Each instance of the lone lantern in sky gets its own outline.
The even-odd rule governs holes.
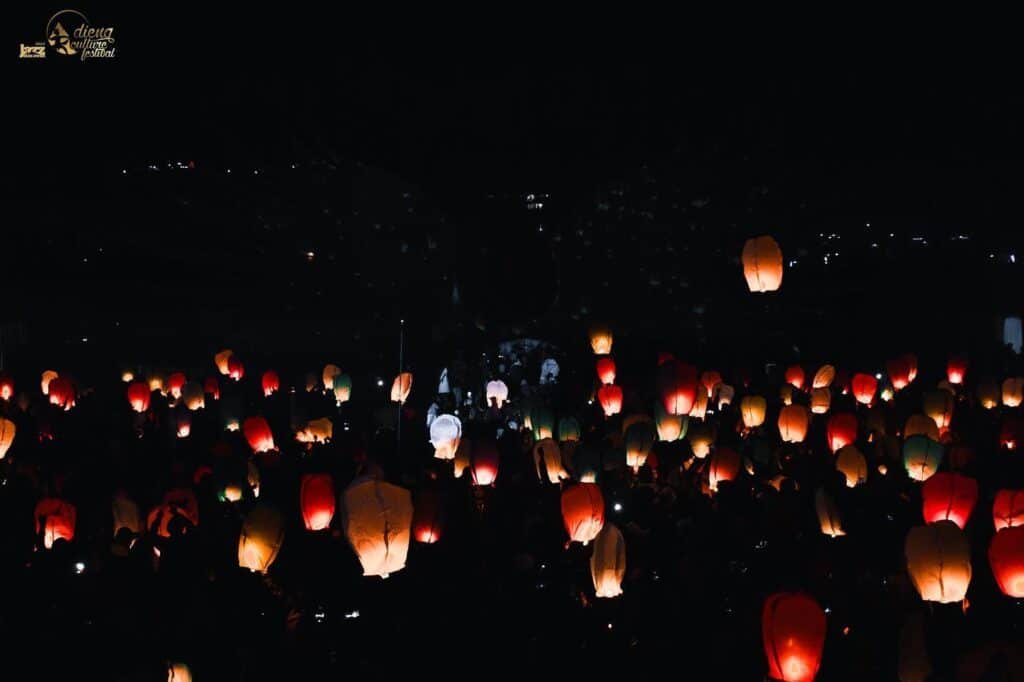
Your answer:
[[[997,531],[990,543],[988,554],[991,570],[1001,591],[1008,596],[1015,598],[1024,598],[1024,526],[1018,526]]]
[[[614,524],[607,523],[595,538],[590,563],[591,574],[595,590],[595,596],[599,598],[613,598],[622,594],[621,584],[626,572],[626,561],[625,544],[622,534]]]
[[[912,528],[906,537],[905,550],[908,572],[912,582],[923,600],[944,603],[960,602],[965,598],[971,577],[970,549],[965,533],[951,521],[939,521],[932,524]]]
[[[233,351],[229,349],[225,349],[215,354],[214,359],[215,366],[217,367],[219,373],[223,376],[228,376],[230,372],[229,361],[230,357],[233,355]]]
[[[834,454],[843,447],[854,443],[857,439],[858,423],[856,415],[848,413],[836,413],[831,416],[828,421],[826,430],[827,440],[830,449]]]
[[[600,388],[597,394],[598,400],[606,417],[621,413],[623,400],[623,392],[621,387],[614,385],[605,385]]]
[[[631,467],[635,474],[644,465],[653,447],[656,436],[654,426],[648,421],[638,421],[629,426],[624,436],[627,466]]]
[[[672,360],[659,366],[657,370],[657,388],[661,398],[663,407],[668,414],[675,415],[688,415],[693,408],[697,393],[698,380],[697,371],[694,367],[678,361]]]
[[[282,517],[274,508],[260,505],[251,509],[244,519],[239,537],[238,554],[239,566],[255,572],[266,573],[277,557],[283,542],[285,530]]]
[[[741,256],[744,274],[749,291],[759,293],[776,291],[780,288],[783,277],[783,258],[781,250],[777,242],[771,236],[761,236],[746,240]]]
[[[1024,490],[1002,489],[997,492],[994,499],[992,512],[994,525],[996,531],[1006,528],[1020,526],[1024,526]]]
[[[923,517],[926,523],[932,523],[944,520],[953,521],[960,529],[964,529],[978,498],[978,485],[974,479],[956,473],[940,472],[930,477],[922,486]]]
[[[151,393],[147,383],[139,381],[130,383],[126,391],[128,400],[132,410],[138,413],[142,413],[149,410]]]
[[[806,437],[809,425],[809,415],[807,409],[800,405],[789,405],[782,408],[778,418],[778,427],[781,439],[785,442],[792,443],[802,443]]]
[[[717,492],[719,483],[723,481],[732,481],[738,476],[742,468],[742,462],[739,454],[730,448],[720,446],[710,457],[708,473],[709,481],[709,489],[713,492]]]
[[[616,366],[614,361],[611,357],[606,356],[598,358],[596,362],[596,372],[599,379],[602,384],[614,384],[616,376]]]
[[[275,445],[271,429],[265,418],[261,416],[252,416],[245,419],[242,430],[247,442],[255,453],[263,453],[275,450]]]
[[[266,370],[261,378],[261,383],[264,396],[269,397],[279,390],[280,386],[280,380],[278,374],[273,370]]]
[[[16,426],[14,422],[6,418],[0,417],[0,461],[4,458],[12,445],[16,434]]]
[[[413,375],[409,372],[404,372],[396,376],[393,382],[391,390],[391,400],[401,404],[405,403],[411,391],[413,380]]]
[[[507,385],[502,380],[494,380],[487,383],[486,388],[486,398],[488,406],[494,405],[499,409],[503,408],[504,403],[508,400],[509,390]]]
[[[944,454],[943,445],[922,435],[916,435],[909,438],[904,442],[903,449],[904,464],[910,478],[919,481],[924,481],[931,477],[936,472],[942,461]]]
[[[315,531],[323,530],[329,527],[335,512],[335,495],[333,479],[329,473],[311,473],[303,475],[300,486],[300,504],[305,526],[308,530]]]
[[[864,456],[853,444],[842,447],[836,454],[836,460],[835,465],[837,470],[841,472],[845,477],[847,487],[852,488],[867,481],[867,464]]]
[[[815,677],[820,666],[826,633],[826,619],[824,611],[814,599],[805,593],[775,593],[766,599],[762,612],[762,637],[764,650],[768,661],[768,674],[771,679],[786,682],[811,682]]]
[[[75,506],[63,500],[51,497],[40,499],[36,505],[34,513],[36,536],[42,536],[44,547],[49,550],[57,540],[73,541],[75,535],[77,511]]]
[[[561,507],[563,519],[570,541],[580,542],[585,545],[595,538],[604,526],[605,518],[604,500],[599,486],[594,483],[578,483],[562,491],[561,497]]]
[[[947,379],[951,385],[959,385],[963,383],[969,363],[966,357],[954,355],[949,358],[947,365]]]
[[[448,460],[454,459],[455,453],[458,448],[462,433],[461,421],[453,415],[443,414],[434,419],[430,427],[430,441],[435,449],[434,458]]]
[[[743,397],[740,403],[740,411],[744,427],[751,429],[761,426],[765,420],[767,408],[767,404],[766,399],[760,396],[752,395]]]
[[[590,331],[590,341],[591,347],[595,355],[607,355],[611,353],[613,342],[613,335],[609,328],[602,326],[595,326]]]
[[[874,376],[864,373],[857,373],[852,377],[851,384],[853,394],[857,402],[866,405],[870,405],[873,401],[877,391],[878,385],[878,381]]]
[[[385,578],[405,567],[411,535],[413,512],[412,499],[409,490],[376,479],[368,479],[353,484],[343,493],[343,502],[345,509],[345,533],[363,567],[363,575]]]

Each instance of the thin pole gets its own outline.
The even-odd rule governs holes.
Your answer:
[[[401,391],[401,375],[403,371],[404,363],[404,319],[400,319],[399,342],[399,355],[398,378],[400,389]],[[397,409],[397,451],[400,455],[401,449],[401,436],[402,414],[402,403],[399,401]]]

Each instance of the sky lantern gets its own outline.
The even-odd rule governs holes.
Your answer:
[[[553,412],[549,409],[545,407],[535,407],[531,412],[531,426],[535,440],[539,440],[552,438],[554,434],[555,420]]]
[[[831,365],[826,364],[817,370],[812,380],[812,388],[816,389],[825,388],[829,388],[832,384],[836,374],[835,368]]]
[[[923,412],[934,421],[939,430],[940,434],[944,434],[948,431],[952,418],[954,406],[954,398],[949,392],[943,390],[927,391],[923,398]]]
[[[740,410],[743,423],[747,430],[761,426],[765,421],[767,409],[767,404],[766,399],[760,396],[752,395],[743,397],[740,403]]]
[[[903,435],[904,439],[919,435],[927,436],[929,439],[937,441],[940,439],[940,432],[935,420],[928,416],[919,414],[909,416],[904,426]]]
[[[910,478],[919,481],[924,481],[931,477],[937,470],[941,463],[944,455],[944,449],[942,444],[922,435],[915,435],[905,440],[903,447],[903,454],[904,464]]]
[[[656,403],[655,408],[655,424],[659,440],[670,442],[678,440],[685,437],[689,421],[687,416],[683,415],[668,415],[660,403]]]
[[[744,274],[750,292],[760,293],[776,291],[780,288],[783,277],[783,259],[781,250],[777,242],[771,236],[760,236],[746,240],[741,255]]]
[[[607,523],[594,539],[594,543],[590,563],[591,574],[595,590],[595,596],[599,598],[614,598],[622,594],[621,584],[625,576],[626,568],[626,562],[625,543],[622,534],[614,524]]]
[[[56,377],[49,384],[49,403],[69,412],[76,402],[76,392],[75,387],[71,380],[65,377]]]
[[[532,453],[538,477],[542,482],[546,480],[552,484],[558,485],[560,481],[570,478],[569,474],[565,469],[562,462],[561,452],[557,442],[550,438],[546,438],[535,443]]]
[[[953,521],[960,529],[964,528],[978,499],[978,485],[974,479],[956,473],[939,472],[929,478],[922,486],[923,517],[926,524],[944,520]]]
[[[190,412],[179,412],[174,415],[174,420],[176,423],[176,434],[178,438],[186,438],[190,436],[192,419]]]
[[[59,376],[57,372],[53,370],[45,370],[41,376],[41,391],[43,395],[49,395],[49,386],[52,380],[57,378]]]
[[[405,567],[411,536],[413,509],[411,494],[404,488],[376,479],[367,479],[352,484],[343,494],[343,502],[345,510],[345,533],[363,568],[363,575],[385,578]]]
[[[211,396],[213,400],[219,400],[220,396],[219,382],[216,377],[211,376],[204,379],[203,389],[204,393]]]
[[[657,387],[664,408],[667,413],[673,415],[688,415],[693,408],[697,393],[697,369],[687,364],[673,360],[659,366],[657,370]]]
[[[16,426],[14,422],[6,418],[0,417],[0,461],[4,458],[12,445],[16,434]]]
[[[335,377],[333,390],[336,403],[339,406],[351,399],[352,385],[352,381],[350,376],[346,374],[340,374]]]
[[[462,434],[462,424],[458,417],[448,414],[444,414],[435,418],[430,424],[430,441],[435,449],[434,458],[448,460],[454,459]]]
[[[589,337],[592,350],[595,355],[607,355],[611,353],[613,342],[613,335],[610,329],[604,326],[599,325],[591,328]]]
[[[156,391],[160,392],[162,395],[166,395],[166,382],[164,377],[159,371],[151,371],[148,375],[146,381],[147,381],[151,392]]]
[[[307,444],[316,443],[328,443],[333,437],[333,423],[329,417],[322,417],[321,418],[309,420],[301,429],[296,432],[296,440],[301,443]]]
[[[127,397],[132,410],[138,413],[142,413],[149,409],[151,394],[148,384],[140,380],[130,383],[126,391]]]
[[[994,524],[996,531],[1006,528],[1020,526],[1024,526],[1024,490],[1001,489],[997,492],[994,499],[992,511]]]
[[[993,409],[998,405],[1001,399],[1001,393],[1000,386],[993,380],[987,379],[980,382],[976,388],[976,394],[979,402],[984,409]]]
[[[434,544],[440,540],[443,528],[443,508],[441,496],[435,491],[431,489],[424,489],[416,493],[414,504],[414,509],[412,525],[412,534],[415,541],[425,544]]]
[[[1015,598],[1024,598],[1024,526],[1017,526],[997,531],[991,541],[988,553],[989,561],[992,572],[1001,591],[1008,596]]]
[[[173,663],[168,665],[168,673],[167,682],[193,682],[193,678],[189,667],[183,663]]]
[[[140,535],[144,530],[138,505],[121,490],[113,497],[112,504],[112,512],[113,522],[112,527],[114,537],[123,527],[135,535]]]
[[[406,402],[411,391],[413,380],[413,375],[409,372],[403,372],[396,376],[393,382],[391,390],[391,401],[403,404]]]
[[[455,451],[453,463],[453,474],[454,478],[461,478],[462,474],[471,465],[471,445],[468,439],[462,438],[458,446]]]
[[[1000,427],[999,440],[1000,447],[1010,450],[1015,450],[1024,440],[1024,421],[1020,417],[1012,416],[1007,416]]]
[[[205,394],[202,386],[197,382],[187,382],[182,389],[182,400],[187,409],[194,411],[205,408]]]
[[[781,439],[785,442],[792,443],[802,443],[807,435],[810,417],[807,409],[800,405],[789,405],[782,408],[779,415],[777,423]]]
[[[242,430],[245,437],[250,446],[255,453],[263,453],[275,450],[275,445],[271,429],[265,418],[261,416],[249,416],[243,423]]]
[[[768,677],[785,682],[811,682],[815,677],[820,666],[826,633],[826,619],[824,611],[812,597],[802,593],[780,592],[766,598],[762,612],[762,641],[768,664]]]
[[[574,417],[562,417],[558,423],[558,440],[563,443],[568,442],[575,442],[580,440],[581,435],[581,431],[579,423]]]
[[[847,445],[853,444],[857,440],[858,422],[856,415],[849,413],[835,413],[828,419],[826,430],[826,436],[828,445],[832,453],[836,453],[840,449]]]
[[[847,535],[842,526],[841,516],[838,507],[832,498],[823,487],[819,487],[815,493],[815,508],[819,521],[819,525],[822,533],[833,538]]]
[[[825,387],[815,388],[811,389],[810,404],[812,414],[824,414],[829,411],[831,400],[831,392],[829,388]]]
[[[49,550],[57,540],[65,540],[69,542],[73,540],[76,527],[77,511],[75,506],[58,498],[49,497],[40,499],[37,503],[34,512],[36,536],[42,535],[44,547]]]
[[[229,363],[229,358],[233,355],[233,351],[229,349],[225,349],[215,354],[214,359],[215,366],[217,367],[219,373],[223,376],[228,376],[230,372]]]
[[[595,483],[578,483],[563,490],[561,497],[561,507],[564,524],[571,542],[580,542],[586,545],[598,535],[604,525],[605,517],[604,500],[599,486]]]
[[[490,440],[478,440],[472,443],[470,470],[474,486],[494,486],[498,475],[500,460],[499,452],[494,442]]]
[[[779,398],[781,403],[786,406],[794,404],[793,403],[794,388],[788,383],[780,386],[779,391]]]
[[[5,373],[0,373],[0,400],[8,401],[13,397],[15,385],[13,378]]]
[[[785,382],[798,390],[802,390],[805,380],[805,373],[802,367],[798,365],[792,365],[786,369],[784,377]]]
[[[488,406],[494,405],[499,409],[503,408],[504,403],[508,400],[509,390],[507,385],[502,380],[494,380],[487,383],[485,393]]]
[[[872,375],[864,373],[856,373],[851,380],[851,387],[855,398],[857,402],[865,405],[869,405],[873,402],[878,386],[878,380]]]
[[[853,488],[860,484],[866,483],[867,477],[867,464],[864,456],[854,445],[850,444],[841,448],[836,454],[835,466],[845,477],[847,487]]]
[[[610,357],[604,356],[598,358],[596,362],[596,373],[601,384],[614,384],[616,376],[616,366],[614,360]]]
[[[687,438],[694,456],[700,459],[707,457],[714,442],[714,435],[710,427],[704,424],[696,424],[688,430]]]
[[[969,543],[963,531],[953,521],[940,521],[928,525],[915,527],[908,532],[905,544],[905,552],[908,573],[922,600],[943,603],[960,602],[965,598],[972,574]]]
[[[916,356],[909,354],[905,354],[897,358],[889,360],[886,364],[886,369],[889,381],[896,391],[903,389],[913,381],[917,373],[917,363]]]
[[[627,429],[624,436],[627,466],[631,467],[635,474],[644,465],[653,447],[656,437],[654,426],[651,422],[645,420],[633,423]]]
[[[731,405],[735,395],[735,387],[723,383],[718,385],[718,409],[721,410],[724,406]]]
[[[709,398],[700,389],[694,401],[693,406],[687,416],[691,418],[702,420],[705,418],[708,407]]]
[[[717,386],[722,383],[722,378],[719,372],[712,370],[707,370],[700,375],[700,383],[706,391],[708,399],[714,395],[714,391]]]
[[[264,396],[269,397],[279,390],[280,386],[280,380],[276,371],[267,369],[263,374],[261,378],[261,384]]]
[[[605,385],[600,388],[597,393],[598,400],[606,417],[612,416],[621,412],[623,400],[623,392],[621,387],[614,385]]]
[[[178,399],[181,397],[182,389],[188,379],[185,374],[181,372],[174,372],[168,376],[166,386],[169,393],[174,399]]]
[[[723,481],[732,481],[739,475],[742,468],[742,462],[738,453],[727,447],[720,447],[710,456],[708,473],[709,479],[709,487],[712,492],[717,492],[719,483]]]
[[[337,364],[329,363],[324,366],[321,376],[323,386],[325,391],[334,391],[336,378],[343,373],[341,368]]]
[[[251,509],[244,519],[239,538],[238,555],[239,566],[254,572],[266,573],[276,559],[284,540],[285,528],[283,519],[278,511],[262,504]]]
[[[947,365],[947,379],[950,384],[957,385],[962,384],[965,378],[968,366],[968,360],[965,356],[951,355],[948,360]]]
[[[1009,407],[1019,407],[1024,399],[1024,380],[1020,377],[1011,377],[1004,380],[1002,384],[1001,391],[1002,405]]]
[[[300,485],[300,505],[306,530],[317,531],[328,529],[335,513],[335,495],[333,478],[327,473],[307,473],[302,477]]]
[[[228,360],[228,369],[229,367],[228,376],[235,381],[240,381],[245,375],[244,365],[239,357],[233,354]]]

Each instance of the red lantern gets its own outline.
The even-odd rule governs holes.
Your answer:
[[[992,539],[988,552],[991,569],[998,585],[1002,592],[1008,596],[1015,598],[1024,598],[1024,526],[1016,526],[998,531]]]
[[[490,486],[495,484],[498,474],[500,457],[496,446],[493,442],[486,440],[477,440],[472,443],[471,462],[471,472],[474,486]]]
[[[827,425],[827,439],[830,450],[835,453],[844,446],[854,444],[857,438],[858,424],[857,418],[854,414],[848,413],[835,413],[829,419]]]
[[[419,492],[414,499],[413,536],[416,541],[425,544],[434,544],[440,539],[443,527],[442,505],[440,496],[435,491],[427,489]]]
[[[68,411],[75,405],[75,388],[71,380],[65,377],[59,376],[51,380],[48,389],[49,400],[51,404]]]
[[[1010,416],[1005,419],[1000,430],[999,443],[1000,447],[1010,450],[1015,450],[1024,440],[1024,421],[1020,417]]]
[[[228,358],[228,376],[233,380],[238,381],[242,379],[244,375],[244,366],[241,360],[235,355]]]
[[[621,387],[609,384],[603,386],[599,389],[597,394],[598,400],[604,412],[605,416],[612,416],[621,412],[623,400],[623,392]]]
[[[722,383],[722,378],[719,372],[713,370],[709,370],[702,373],[700,379],[701,384],[707,392],[707,397],[709,398],[713,397],[715,387]]]
[[[953,355],[949,359],[947,365],[947,379],[950,384],[958,385],[963,383],[968,366],[968,361],[966,357]]]
[[[13,378],[5,374],[0,374],[0,399],[5,400],[9,400],[13,397],[15,385]]]
[[[166,386],[168,391],[173,398],[177,399],[181,397],[183,387],[187,381],[187,378],[185,374],[181,372],[176,372],[171,374],[168,378]]]
[[[45,549],[50,549],[56,540],[65,540],[69,542],[74,539],[77,513],[75,506],[58,498],[42,498],[36,505],[34,514],[36,536],[42,535]]]
[[[300,491],[300,504],[305,525],[307,530],[316,531],[327,529],[330,525],[334,515],[336,502],[333,480],[330,474],[324,473],[310,473],[303,476],[301,480]]]
[[[786,383],[799,390],[803,388],[805,381],[805,373],[803,369],[800,365],[792,365],[786,369],[784,378]]]
[[[130,384],[127,389],[127,397],[132,409],[139,414],[149,409],[151,394],[150,388],[146,382],[136,381]]]
[[[978,499],[978,486],[974,479],[956,473],[939,472],[928,478],[922,486],[923,518],[927,524],[943,520],[950,520],[963,530]]]
[[[211,395],[214,400],[218,400],[220,396],[219,383],[217,377],[210,376],[205,379],[204,384],[204,393]]]
[[[571,541],[581,542],[585,545],[596,537],[603,527],[605,518],[604,501],[599,486],[594,483],[579,483],[564,490],[561,496],[561,507],[564,524]]]
[[[742,467],[742,462],[738,453],[728,447],[722,447],[715,450],[710,459],[709,470],[709,489],[714,492],[718,490],[718,484],[723,481],[733,481],[739,474]]]
[[[767,598],[762,613],[762,634],[764,650],[768,661],[769,677],[786,682],[809,682],[814,679],[820,666],[826,631],[825,613],[816,601],[808,595],[797,593],[777,593]]]
[[[604,356],[597,359],[596,366],[597,376],[603,385],[610,384],[614,384],[616,376],[616,366],[614,360],[610,357]]]
[[[862,373],[858,373],[853,376],[851,383],[853,394],[858,403],[869,405],[873,402],[878,386],[878,381],[873,375]]]
[[[261,382],[263,391],[265,397],[269,397],[278,390],[280,386],[280,382],[278,374],[273,370],[266,370],[262,376]]]
[[[907,354],[888,361],[886,367],[889,380],[894,389],[898,391],[905,387],[912,382],[916,374],[916,358],[912,355]]]
[[[1001,489],[995,495],[992,512],[994,524],[996,531],[1006,528],[1024,526],[1024,490]]]
[[[245,419],[243,426],[243,433],[248,443],[255,453],[269,452],[275,449],[273,435],[269,425],[264,417],[260,416],[253,416]]]
[[[688,415],[693,408],[697,390],[697,371],[694,367],[678,361],[673,360],[660,366],[657,372],[657,385],[665,411],[668,415]]]

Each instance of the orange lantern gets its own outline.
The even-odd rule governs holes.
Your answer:
[[[1024,400],[1024,378],[1018,377],[1011,377],[1003,381],[1001,395],[1003,405],[1009,407],[1019,407]]]
[[[812,388],[817,389],[830,387],[835,377],[836,372],[834,366],[826,364],[821,367],[815,374],[812,381]]]
[[[142,413],[149,409],[151,394],[148,384],[140,381],[130,383],[127,389],[127,397],[132,409],[138,413]]]
[[[229,361],[230,357],[233,355],[233,351],[229,349],[225,349],[215,354],[214,361],[219,373],[224,376],[228,376],[230,372]]]
[[[853,444],[857,440],[858,423],[857,418],[854,414],[846,413],[836,413],[831,416],[828,421],[826,431],[828,444],[831,451],[835,453],[845,446]]]
[[[621,387],[614,385],[604,385],[599,389],[597,394],[598,400],[606,417],[621,413],[623,399],[623,392]]]
[[[333,423],[330,418],[324,417],[308,421],[304,427],[296,433],[296,440],[301,443],[307,444],[314,443],[329,443],[333,436]]]
[[[758,396],[745,396],[740,403],[740,410],[743,423],[747,430],[761,426],[765,420],[767,408],[767,403],[764,397]]]
[[[943,520],[951,521],[963,530],[971,514],[978,498],[978,486],[974,479],[955,473],[939,472],[927,479],[922,486],[923,517],[926,523],[932,523]]]
[[[343,496],[345,511],[345,533],[360,561],[365,576],[378,576],[385,578],[405,567],[411,535],[413,512],[411,495],[408,490],[376,479],[370,479],[355,483],[346,490]]]
[[[595,355],[607,355],[611,353],[613,342],[613,335],[609,328],[602,326],[594,326],[590,332],[590,341],[592,349]]]
[[[903,436],[905,439],[918,435],[923,435],[934,441],[938,441],[940,437],[939,429],[934,419],[924,415],[912,415],[908,419],[904,427]]]
[[[963,383],[966,373],[968,365],[968,361],[966,357],[953,355],[949,359],[947,365],[947,379],[950,384],[959,385]]]
[[[335,364],[329,363],[323,368],[321,376],[324,389],[328,391],[334,391],[336,378],[342,374],[342,369]]]
[[[261,505],[253,508],[246,516],[243,522],[239,538],[238,553],[239,566],[255,572],[265,573],[276,559],[282,545],[285,531],[283,519],[275,509]]]
[[[34,512],[36,537],[42,535],[44,547],[49,550],[57,540],[64,540],[70,542],[74,539],[77,515],[77,511],[74,505],[57,498],[43,498],[38,501]]]
[[[265,418],[261,416],[252,416],[245,419],[242,429],[246,439],[254,453],[260,453],[269,452],[275,450],[275,445],[271,429]]]
[[[853,445],[846,445],[837,452],[835,465],[837,470],[844,474],[847,487],[852,488],[867,481],[867,465],[864,455]]]
[[[823,488],[818,488],[815,494],[815,507],[818,518],[821,531],[823,534],[833,538],[847,535],[842,526],[841,518],[838,507],[833,500]]]
[[[435,491],[427,489],[418,492],[415,498],[414,511],[412,525],[414,539],[418,542],[426,544],[434,544],[440,539],[443,528],[443,519],[441,498]]]
[[[625,575],[626,565],[625,543],[622,534],[614,524],[607,523],[594,539],[594,544],[590,562],[591,574],[595,590],[595,596],[599,598],[613,598],[622,594],[621,584]]]
[[[1024,526],[1017,526],[998,531],[992,538],[988,553],[991,570],[1001,591],[1008,596],[1015,598],[1024,598]]]
[[[800,405],[789,405],[782,408],[778,418],[778,427],[781,439],[785,442],[794,443],[800,443],[804,441],[808,430],[810,417],[806,408]]]
[[[0,373],[0,399],[7,401],[13,397],[15,386],[13,378],[6,374]]]
[[[697,393],[697,372],[694,367],[678,361],[672,360],[659,366],[657,372],[657,387],[666,413],[673,415],[688,415],[693,408]]]
[[[781,285],[783,277],[783,263],[781,250],[777,242],[770,236],[762,236],[746,240],[741,256],[745,278],[750,291],[759,293],[777,291]]]
[[[732,481],[738,476],[742,468],[742,462],[738,453],[728,447],[719,447],[710,457],[708,473],[709,477],[709,489],[713,492],[717,492],[719,483],[723,481]]]
[[[784,378],[786,383],[798,390],[802,389],[805,381],[805,373],[803,369],[800,365],[791,365],[785,372]]]
[[[179,399],[182,394],[182,388],[185,384],[187,380],[186,375],[181,372],[174,372],[168,377],[166,386],[168,391],[174,399]]]
[[[811,682],[815,677],[820,666],[826,631],[826,620],[825,613],[813,598],[805,594],[784,592],[772,595],[766,599],[762,613],[762,636],[764,649],[768,662],[768,674],[772,679],[787,682]]]
[[[831,399],[831,393],[830,389],[826,387],[820,388],[813,388],[811,392],[811,397],[810,402],[811,412],[815,414],[824,414],[829,411]]]
[[[307,530],[316,531],[327,529],[332,521],[335,511],[335,495],[333,479],[329,473],[311,473],[303,475],[300,486],[300,504],[305,525]]]
[[[8,419],[0,417],[0,461],[4,458],[12,445],[16,434],[16,426],[14,422]]]
[[[59,376],[57,372],[53,370],[45,370],[41,376],[41,391],[43,395],[49,395],[49,386],[52,380],[57,378]]]
[[[596,537],[604,525],[605,518],[604,501],[599,486],[594,483],[578,483],[562,491],[561,497],[561,507],[564,524],[571,541],[580,542],[585,545]]]
[[[405,403],[411,391],[413,376],[411,372],[404,372],[396,376],[393,382],[391,390],[391,400],[401,404]]]
[[[994,524],[996,531],[1006,528],[1024,526],[1024,490],[1001,489],[997,492],[994,499],[992,512]]]
[[[952,418],[954,406],[954,400],[953,395],[946,391],[941,390],[925,392],[923,403],[923,412],[934,421],[939,430],[940,434],[944,434],[948,431]]]
[[[597,359],[596,366],[597,376],[602,384],[614,384],[616,376],[616,366],[614,360],[610,357],[605,356]]]
[[[873,402],[878,386],[878,381],[873,375],[862,373],[857,373],[852,378],[851,385],[854,396],[857,402],[862,404],[869,405]]]
[[[496,482],[499,470],[500,457],[495,443],[489,440],[476,440],[472,445],[470,468],[474,486],[493,486]]]
[[[198,382],[187,382],[182,389],[182,399],[187,409],[194,411],[201,409],[205,407],[205,396],[203,388]]]
[[[907,568],[912,582],[923,600],[944,603],[960,602],[965,598],[971,577],[970,549],[965,533],[953,521],[940,521],[928,525],[912,528],[908,534],[905,545]]]
[[[280,389],[280,380],[278,374],[273,370],[267,370],[262,374],[261,383],[264,396],[268,397]]]
[[[687,437],[694,455],[699,459],[703,459],[710,453],[711,447],[714,442],[714,434],[707,425],[698,424],[689,430]]]

